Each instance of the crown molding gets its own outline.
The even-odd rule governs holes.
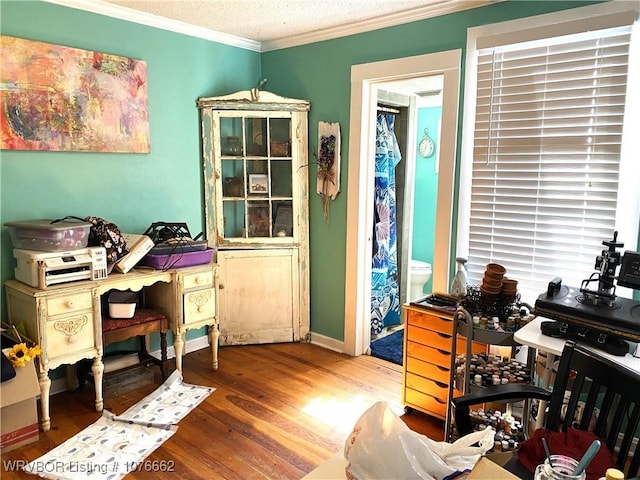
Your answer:
[[[293,47],[347,36],[400,25],[417,21],[501,2],[506,0],[443,0],[437,3],[417,8],[410,11],[404,11],[354,23],[320,30],[303,34],[291,36],[273,40],[266,40],[261,43],[261,52],[264,52]]]
[[[44,0],[46,2],[99,14],[156,28],[162,29],[219,43],[258,52],[261,52],[261,44],[257,41],[215,31],[205,28],[143,12],[97,0]]]
[[[399,25],[447,14],[501,2],[505,0],[442,0],[436,3],[411,10],[388,15],[368,20],[360,21],[345,25],[322,29],[313,32],[260,42],[253,40],[220,32],[124,7],[99,0],[43,0],[50,3],[86,11],[169,31],[191,36],[227,45],[258,52],[265,52],[308,44]]]

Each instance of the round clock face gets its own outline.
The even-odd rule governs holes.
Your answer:
[[[434,152],[434,143],[428,135],[428,129],[424,129],[424,135],[423,139],[419,142],[419,151],[421,156],[425,158],[431,157]]]

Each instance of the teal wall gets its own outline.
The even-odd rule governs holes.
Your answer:
[[[267,78],[269,89],[294,97],[309,99],[311,107],[309,116],[311,152],[317,151],[317,126],[319,121],[340,122],[342,135],[341,193],[331,204],[331,216],[329,226],[323,220],[320,196],[312,195],[310,201],[310,221],[311,331],[340,340],[344,340],[344,310],[347,186],[349,132],[350,78],[352,65],[458,49],[466,50],[466,28],[587,5],[595,2],[561,1],[508,1],[493,5],[336,39],[269,52],[262,53],[262,75]],[[458,145],[462,135],[458,132]]]
[[[310,100],[310,151],[317,152],[317,125],[320,120],[340,122],[342,131],[342,191],[331,207],[329,225],[324,222],[320,197],[314,194],[310,197],[311,255],[311,331],[339,340],[343,340],[346,213],[349,130],[350,70],[352,65],[460,48],[465,49],[467,27],[581,6],[592,2],[562,1],[512,1],[371,32],[261,54],[65,7],[37,1],[1,1],[0,25],[1,34],[138,58],[147,61],[148,75],[151,153],[145,155],[2,151],[0,175],[1,222],[37,218],[52,218],[67,215],[96,215],[112,221],[128,232],[142,232],[153,221],[186,221],[194,234],[204,229],[198,114],[195,104],[197,97],[224,94],[253,87],[259,77],[267,77],[266,89],[285,96]],[[11,245],[4,227],[1,234],[1,279],[3,283],[13,276]],[[315,191],[314,174],[310,174],[311,190]],[[1,297],[4,311],[4,288]]]
[[[442,115],[442,106],[428,107],[418,109],[416,152],[414,204],[412,247],[412,259],[427,262],[433,265],[434,255],[436,211],[437,207],[438,177],[436,170],[438,147],[438,122]],[[424,158],[420,155],[419,148],[420,141],[424,138],[425,128],[435,147],[433,155],[428,158]],[[423,288],[425,293],[430,293],[432,289],[432,280],[431,278]]]
[[[142,234],[153,221],[186,222],[194,235],[204,229],[203,197],[198,110],[195,105],[198,97],[224,94],[253,87],[260,76],[260,54],[242,49],[39,1],[1,1],[0,32],[5,35],[125,56],[146,61],[148,80],[148,109],[150,122],[151,154],[120,154],[30,151],[0,151],[1,222],[42,218],[58,218],[67,215],[95,215],[116,223],[125,232]],[[13,258],[7,228],[1,228],[1,284],[13,277]],[[1,293],[2,319],[6,316],[4,286]],[[205,334],[202,330],[187,333],[189,339]]]

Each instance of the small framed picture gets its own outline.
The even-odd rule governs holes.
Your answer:
[[[269,188],[268,179],[268,175],[264,174],[249,174],[249,194],[264,194],[268,193],[268,186]]]

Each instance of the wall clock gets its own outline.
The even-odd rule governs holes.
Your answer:
[[[423,158],[427,158],[431,157],[434,153],[435,149],[433,141],[428,135],[428,128],[425,128],[423,137],[419,143],[419,150],[420,154]]]

